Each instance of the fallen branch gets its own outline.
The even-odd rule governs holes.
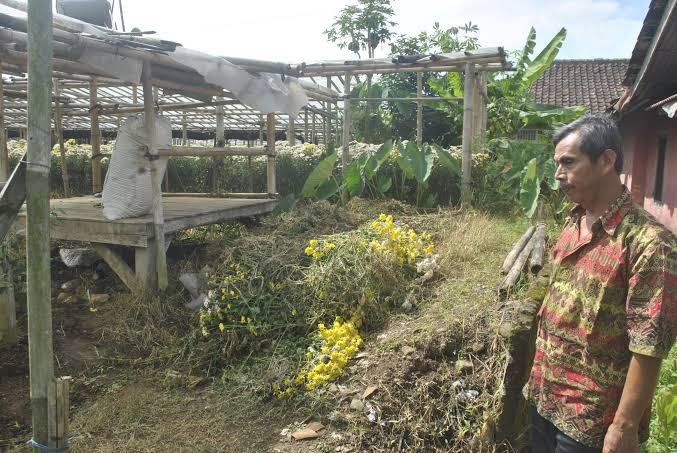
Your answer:
[[[527,243],[531,238],[534,232],[534,226],[528,228],[524,234],[515,244],[510,252],[505,259],[502,268],[502,273],[507,274],[513,266],[517,257],[524,248]]]
[[[522,272],[534,246],[533,236],[527,243],[517,257],[512,267],[500,287],[499,292],[501,296],[505,296],[514,285]],[[533,229],[533,227],[529,229]]]
[[[534,246],[530,258],[529,266],[531,273],[535,275],[539,273],[543,266],[546,238],[546,232],[547,228],[545,223],[539,223],[533,236]]]

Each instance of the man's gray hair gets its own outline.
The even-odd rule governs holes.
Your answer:
[[[578,143],[579,149],[589,157],[591,161],[596,162],[606,149],[612,149],[616,154],[615,169],[618,174],[621,174],[623,167],[623,158],[622,139],[620,133],[616,124],[609,115],[603,114],[587,114],[555,131],[552,141],[555,146],[562,140],[573,133],[578,134]]]

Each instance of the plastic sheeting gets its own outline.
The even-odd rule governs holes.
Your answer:
[[[142,216],[147,214],[152,210],[153,196],[150,159],[146,158],[148,138],[143,115],[139,115],[128,118],[119,130],[104,183],[102,197],[104,217],[110,220]],[[168,147],[171,143],[171,124],[165,119],[156,115],[155,131],[156,135],[154,143],[159,147]],[[163,177],[166,168],[167,158],[160,159],[160,172]]]

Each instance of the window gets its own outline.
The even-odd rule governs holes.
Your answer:
[[[667,148],[667,137],[660,137],[658,141],[658,145],[656,165],[656,172],[654,189],[653,200],[658,203],[663,203],[663,190],[664,182],[665,164]]]

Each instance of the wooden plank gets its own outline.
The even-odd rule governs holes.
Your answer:
[[[212,211],[199,216],[187,216],[183,218],[176,218],[166,221],[165,226],[166,233],[180,231],[185,229],[208,224],[219,223],[238,218],[264,214],[269,213],[274,209],[277,204],[277,200],[262,200],[262,203],[254,204],[244,204],[238,207],[226,209],[219,211]]]
[[[155,240],[149,240],[147,247],[135,247],[135,276],[140,285],[140,291],[145,292],[152,291],[152,289],[156,287],[157,281],[156,255],[157,247]]]
[[[9,179],[0,192],[0,243],[3,241],[7,233],[11,228],[26,198],[26,153],[21,158],[19,163],[12,173]]]
[[[134,272],[118,254],[105,244],[92,242],[94,243],[91,244],[94,249],[104,260],[132,292],[137,292],[140,290],[141,286]]]

